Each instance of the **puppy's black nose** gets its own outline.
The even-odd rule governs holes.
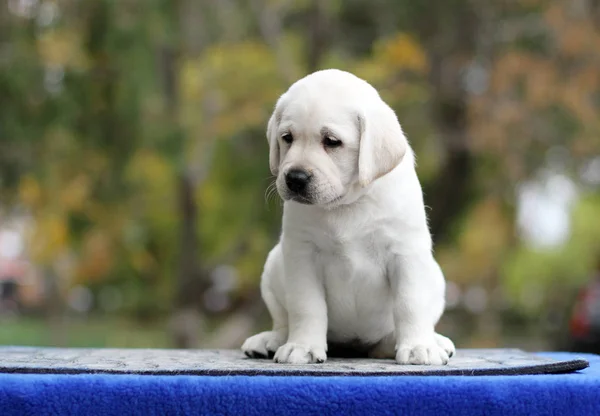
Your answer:
[[[288,189],[293,192],[299,194],[304,192],[310,180],[311,176],[308,172],[300,169],[292,169],[287,173],[285,178]]]

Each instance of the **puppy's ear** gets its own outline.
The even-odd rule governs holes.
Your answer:
[[[268,122],[267,129],[267,137],[269,144],[269,160],[270,170],[273,175],[276,176],[278,175],[280,160],[280,150],[277,135],[278,116],[277,115],[278,112],[276,107]]]
[[[400,163],[406,152],[408,144],[394,111],[384,102],[381,101],[373,105],[368,105],[358,117],[360,136],[358,171],[359,184],[364,187],[380,177],[388,173]]]

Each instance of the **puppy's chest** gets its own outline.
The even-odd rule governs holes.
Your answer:
[[[377,239],[376,234],[365,235],[358,237],[350,234],[339,233],[333,234],[326,234],[317,242],[316,261],[322,272],[326,285],[347,284],[353,281],[361,281],[365,283],[374,279],[384,278],[386,262],[385,249],[383,242]]]
[[[325,288],[328,317],[328,339],[333,342],[342,342],[359,341],[370,345],[381,339],[389,329],[391,316],[389,283],[386,272],[387,258],[383,244],[374,236],[353,239],[352,241],[343,239],[330,242],[318,251],[316,264]]]

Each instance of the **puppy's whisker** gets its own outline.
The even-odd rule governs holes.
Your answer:
[[[265,191],[264,198],[264,202],[268,204],[269,194],[271,190],[271,186],[273,185],[269,184]]]
[[[276,190],[276,186],[275,182],[272,182],[267,188],[265,196],[266,201],[267,203],[269,199]]]
[[[268,195],[267,195],[265,199],[265,202],[268,206],[273,200],[274,191],[270,191]]]
[[[268,205],[272,198],[276,196],[277,190],[275,181],[273,181],[267,188],[265,192],[265,204]]]
[[[271,193],[270,192],[269,198],[269,202],[271,202],[278,199],[278,195],[277,190],[275,187]]]

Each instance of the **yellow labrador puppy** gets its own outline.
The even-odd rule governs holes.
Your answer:
[[[432,243],[427,224],[421,187],[415,171],[415,158],[395,114],[371,85],[349,73],[334,69],[315,72],[296,82],[280,98],[268,123],[267,134],[270,147],[270,169],[276,177],[277,190],[284,201],[283,228],[280,241],[268,255],[261,281],[262,296],[273,319],[273,329],[250,337],[241,348],[250,357],[274,356],[275,362],[297,364],[325,362],[329,345],[346,346],[371,357],[394,358],[401,364],[443,365],[455,351],[450,339],[436,333],[434,329],[444,309],[445,280],[441,270],[432,254]]]

